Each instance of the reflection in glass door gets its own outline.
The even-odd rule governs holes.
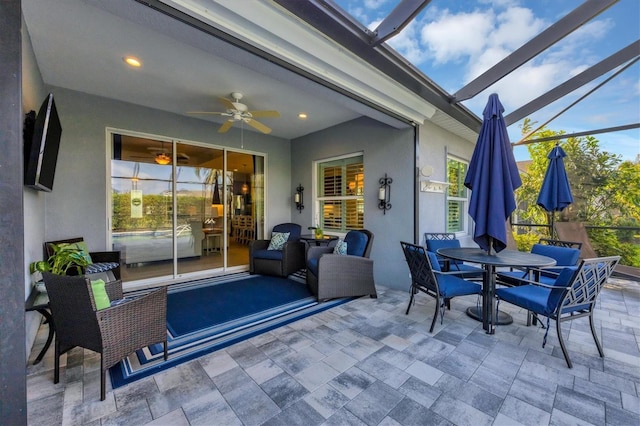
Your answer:
[[[248,264],[248,245],[251,240],[262,237],[264,217],[264,157],[205,146],[152,138],[112,134],[111,184],[112,210],[112,246],[121,251],[123,260],[122,277],[124,282],[196,276],[229,269],[245,269]]]

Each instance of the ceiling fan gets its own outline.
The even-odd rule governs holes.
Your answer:
[[[171,163],[172,159],[172,155],[170,151],[164,150],[164,148],[151,147],[147,147],[147,150],[151,152],[149,156],[143,156],[133,155],[130,157],[135,158],[148,159],[152,158],[155,163],[161,165],[167,165]],[[178,151],[176,155],[177,159],[177,164],[182,165],[187,164],[190,158],[190,156],[184,153]]]
[[[242,121],[252,127],[263,133],[267,134],[271,132],[271,128],[255,120],[254,118],[276,118],[280,117],[280,112],[273,110],[249,110],[246,105],[239,101],[243,98],[243,94],[238,92],[231,93],[232,100],[221,97],[218,98],[220,102],[227,110],[223,112],[203,111],[191,111],[186,113],[191,114],[203,114],[220,115],[225,117],[229,117],[218,130],[219,133],[227,132],[232,126],[234,122]]]

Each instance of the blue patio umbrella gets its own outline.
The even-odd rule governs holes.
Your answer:
[[[504,108],[500,102],[497,94],[491,94],[483,113],[484,119],[465,179],[464,185],[472,191],[469,209],[469,214],[475,222],[474,241],[484,250],[491,254],[491,248],[498,252],[507,247],[506,220],[516,208],[514,191],[522,185],[503,117]]]
[[[537,204],[551,214],[550,224],[551,228],[551,235],[553,235],[553,229],[554,215],[556,211],[561,211],[574,202],[565,168],[563,158],[567,156],[563,149],[557,144],[548,155],[549,162],[537,201]]]

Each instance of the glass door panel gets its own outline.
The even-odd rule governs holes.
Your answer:
[[[123,260],[122,277],[125,282],[201,275],[206,271],[247,268],[249,261],[249,243],[256,238],[264,239],[264,157],[194,144],[136,136],[112,134],[111,182],[112,204],[112,246],[121,251]]]
[[[173,166],[165,160],[172,158],[172,143],[168,141],[153,140],[113,134],[113,157],[111,164],[112,219],[111,228],[113,249],[121,251],[121,257],[123,262],[122,277],[124,281],[157,277],[173,274],[174,243],[173,236],[174,225]]]
[[[222,202],[223,190],[221,185],[223,172],[223,160],[224,150],[177,143],[176,188],[177,218],[176,216],[177,270],[178,275],[223,267],[225,254],[223,239],[224,233],[223,208]]]
[[[226,201],[227,221],[230,225],[227,234],[229,245],[227,265],[231,267],[249,264],[249,253],[248,246],[251,241],[259,238],[263,238],[264,216],[264,157],[238,152],[228,151],[227,158],[228,181],[225,186],[227,191]]]

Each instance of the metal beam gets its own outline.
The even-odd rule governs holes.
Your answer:
[[[272,0],[276,3],[313,27],[360,58],[413,92],[444,113],[473,131],[478,132],[481,126],[481,120],[462,105],[449,103],[450,95],[399,54],[384,44],[374,47],[370,45],[370,31],[358,24],[348,18],[343,11],[332,2],[327,0]]]
[[[615,3],[620,0],[587,0],[567,15],[552,25],[535,37],[455,93],[451,102],[460,102],[473,97],[504,77],[563,38],[568,35]]]
[[[374,31],[374,35],[371,39],[371,45],[376,46],[384,42],[398,33],[415,18],[416,15],[425,7],[429,4],[431,0],[402,0],[377,27]]]
[[[507,115],[504,119],[507,126],[512,124],[540,109],[571,92],[620,65],[640,55],[640,40],[638,40],[591,67],[567,81]]]
[[[635,123],[633,124],[625,125],[580,132],[575,133],[558,135],[547,137],[530,140],[525,140],[510,144],[513,146],[518,146],[532,144],[534,143],[550,141],[566,139],[576,137],[591,135],[621,131],[633,129],[640,128],[640,123]]]

